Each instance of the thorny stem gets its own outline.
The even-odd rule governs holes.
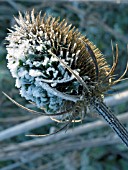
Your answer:
[[[93,103],[92,103],[95,109],[98,113],[100,115],[104,118],[109,125],[116,133],[120,138],[126,145],[128,148],[128,132],[125,128],[119,121],[109,108],[105,105],[105,103],[97,101],[93,101]]]

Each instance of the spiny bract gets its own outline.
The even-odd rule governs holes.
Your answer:
[[[76,103],[83,99],[82,97],[84,94],[84,101],[90,97],[101,97],[104,92],[109,89],[112,84],[110,71],[112,74],[112,72],[103,55],[96,46],[92,43],[85,37],[80,34],[75,28],[68,24],[65,20],[61,21],[51,16],[45,16],[41,17],[41,13],[35,16],[34,9],[30,14],[27,12],[24,17],[19,12],[19,19],[15,18],[17,23],[12,29],[6,39],[8,40],[7,51],[8,67],[11,72],[13,77],[16,78],[16,87],[20,89],[21,96],[34,103],[40,108],[44,108],[47,113],[54,113],[58,111],[63,111],[70,107],[74,106],[74,102]],[[62,63],[63,62],[70,67],[72,71],[82,79],[86,84],[90,92],[89,95],[85,90],[83,95],[83,88],[82,84],[78,81],[72,72],[67,69]],[[62,62],[61,62],[54,56],[57,56]],[[49,49],[51,52],[50,54]]]

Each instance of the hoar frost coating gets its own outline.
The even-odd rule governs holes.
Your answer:
[[[108,89],[110,85],[110,77],[104,78],[110,70],[102,54],[90,41],[69,25],[67,27],[67,23],[63,20],[61,23],[58,19],[50,16],[46,18],[45,14],[42,18],[40,13],[35,18],[34,14],[34,10],[30,13],[32,14],[26,13],[24,17],[19,13],[19,19],[15,18],[17,23],[12,29],[6,39],[8,40],[7,51],[8,67],[10,70],[13,77],[16,78],[16,87],[19,88],[21,96],[34,103],[40,108],[45,108],[46,112],[53,113],[61,109],[68,100],[72,103],[68,97],[68,95],[75,95],[80,96],[82,93],[82,87],[72,74],[55,58],[49,54],[48,50],[51,49],[51,51],[69,66],[70,66],[72,70],[77,72],[86,82],[93,91],[94,95],[98,95],[102,93]],[[96,69],[95,64],[85,44],[87,44],[92,50],[95,56],[99,71],[98,79],[97,81],[96,74]]]

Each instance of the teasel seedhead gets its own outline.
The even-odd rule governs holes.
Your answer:
[[[27,12],[24,17],[19,12],[19,19],[15,18],[17,23],[12,29],[6,39],[9,43],[7,46],[7,51],[8,67],[10,70],[13,77],[16,78],[16,87],[19,88],[21,96],[34,103],[40,108],[45,108],[46,112],[51,113],[55,112],[59,110],[63,110],[66,106],[68,102],[72,105],[78,100],[80,99],[83,94],[83,88],[79,81],[75,77],[56,57],[52,55],[52,53],[60,58],[63,62],[71,68],[73,72],[82,78],[87,85],[91,93],[91,97],[96,96],[100,96],[107,90],[111,87],[112,83],[109,65],[107,63],[103,55],[96,46],[91,43],[87,38],[83,36],[76,30],[64,20],[59,23],[59,20],[51,16],[45,16],[41,17],[41,12],[36,17],[33,10],[31,13],[31,15]],[[48,52],[50,51],[53,53]]]
[[[116,53],[115,60],[113,64],[112,68],[110,68],[104,56],[98,48],[90,41],[71,25],[68,25],[65,20],[60,21],[60,19],[45,15],[41,18],[41,12],[35,16],[33,9],[31,13],[27,12],[24,17],[20,12],[19,15],[19,19],[15,18],[17,23],[10,31],[6,40],[8,41],[7,50],[8,67],[12,75],[16,80],[16,87],[19,88],[21,96],[26,98],[26,99],[45,111],[49,115],[66,115],[70,121],[78,119],[78,116],[82,120],[81,113],[86,113],[86,107],[89,106],[101,111],[101,105],[103,98],[104,93],[114,84],[118,82],[123,77],[126,72],[116,81],[114,79],[114,71],[116,67],[117,63],[118,55],[118,46],[116,46]]]

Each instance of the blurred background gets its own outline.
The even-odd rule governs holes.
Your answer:
[[[119,59],[115,74],[117,78],[124,72],[128,58],[127,46],[128,42],[128,1],[122,0],[88,1],[90,0],[85,1],[39,0],[0,0],[0,169],[3,170],[78,170],[128,170],[128,150],[120,140],[98,115],[92,111],[86,115],[82,123],[74,123],[68,127],[68,129],[63,130],[57,134],[45,137],[31,137],[25,135],[32,134],[46,134],[54,132],[63,126],[63,125],[53,121],[49,118],[34,114],[26,111],[17,106],[6,98],[2,93],[3,90],[5,92],[10,96],[24,106],[34,109],[33,106],[20,97],[18,91],[15,87],[15,83],[7,67],[5,38],[8,32],[7,28],[11,28],[15,23],[13,16],[18,16],[18,11],[24,12],[26,11],[30,11],[34,8],[36,12],[42,11],[42,13],[50,14],[56,17],[60,17],[61,20],[65,18],[68,23],[72,23],[82,34],[87,36],[103,53],[111,67],[113,60],[111,41],[114,47],[117,43],[119,47]],[[114,86],[105,96],[105,101],[124,124],[128,129],[128,81],[127,79]],[[128,77],[127,73],[125,77]]]

